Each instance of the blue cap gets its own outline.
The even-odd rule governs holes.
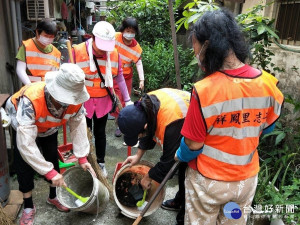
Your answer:
[[[134,146],[138,141],[138,135],[144,131],[144,127],[147,122],[146,115],[145,111],[136,105],[139,105],[135,103],[134,105],[130,105],[123,108],[120,113],[118,117],[118,125],[120,130],[124,135],[124,139],[125,143],[129,146]]]

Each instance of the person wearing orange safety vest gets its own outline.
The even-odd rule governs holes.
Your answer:
[[[32,198],[32,191],[34,188],[34,171],[44,176],[51,183],[49,196],[46,203],[53,205],[59,210],[65,212],[69,212],[69,209],[61,204],[56,197],[56,186],[66,186],[63,176],[60,173],[57,148],[58,144],[57,137],[59,127],[68,122],[70,130],[70,136],[72,141],[74,154],[78,159],[80,166],[85,170],[89,169],[95,175],[94,171],[87,159],[89,153],[90,147],[87,136],[85,114],[85,110],[82,103],[89,99],[89,95],[84,84],[85,76],[83,72],[77,65],[66,63],[61,66],[59,71],[48,72],[45,76],[45,81],[36,82],[26,85],[8,99],[5,107],[8,114],[11,118],[11,122],[13,129],[14,155],[14,166],[16,170],[19,186],[19,190],[23,193],[24,203],[24,209],[19,222],[20,225],[33,225],[36,211]],[[42,152],[38,149],[41,148]]]
[[[55,37],[57,32],[56,23],[49,19],[44,19],[38,23],[35,31],[36,37],[23,41],[19,49],[16,57],[17,61],[16,72],[19,78],[24,85],[28,84],[32,82],[40,81],[44,80],[45,74],[49,71],[56,71],[60,68],[61,53],[56,47],[51,44]]]
[[[117,83],[120,88],[122,95],[126,105],[132,104],[126,87],[121,64],[121,59],[115,47],[115,31],[112,25],[105,21],[99,21],[94,27],[92,33],[93,33],[93,37],[81,44],[74,46],[73,56],[75,63],[85,72],[85,85],[91,97],[88,101],[84,103],[87,113],[86,118],[88,127],[93,131],[95,138],[95,142],[97,161],[105,176],[107,176],[107,171],[105,167],[106,139],[106,126],[108,114],[112,109],[112,101],[107,89],[107,87],[112,94],[114,85],[113,79]],[[97,62],[100,72],[104,80],[102,81],[101,77],[97,70],[96,63]],[[95,63],[94,58],[97,60]]]
[[[132,91],[133,68],[133,64],[137,65],[136,66],[139,78],[139,87],[142,91],[144,88],[144,74],[142,61],[141,57],[142,49],[139,44],[135,39],[135,35],[139,33],[139,29],[138,24],[136,19],[132,17],[126,17],[122,22],[121,26],[116,34],[116,48],[121,56],[122,62],[123,73],[128,91],[130,96]],[[117,84],[115,84],[114,89],[116,93],[121,101],[123,106],[126,106],[120,92],[120,90]],[[115,132],[115,137],[119,137],[122,135],[118,127]],[[118,117],[118,112],[111,114],[113,116]]]
[[[176,89],[167,88],[163,88],[144,95],[140,100],[129,106],[122,109],[117,120],[119,128],[124,135],[124,140],[127,145],[134,146],[138,141],[138,149],[136,154],[127,158],[124,162],[123,165],[130,163],[131,167],[139,162],[146,151],[154,148],[156,143],[161,146],[162,151],[162,155],[159,162],[152,168],[148,172],[141,181],[141,184],[144,189],[150,189],[152,179],[160,184],[175,162],[174,155],[179,146],[182,135],[180,133],[189,105],[190,95],[188,92]],[[179,165],[178,173],[179,172],[178,180],[179,184],[178,205],[184,207],[184,185],[180,180],[184,180],[187,163],[183,163]],[[179,212],[177,216],[177,222],[183,220],[184,214],[184,209],[183,207],[183,212]]]
[[[244,208],[250,208],[256,190],[259,167],[258,145],[260,136],[273,130],[276,122],[280,115],[284,98],[277,86],[278,80],[273,76],[265,71],[261,71],[244,63],[249,55],[249,50],[241,31],[231,12],[223,9],[207,12],[196,22],[192,32],[192,39],[194,51],[197,58],[199,67],[207,74],[204,79],[194,84],[190,106],[181,132],[183,136],[180,146],[175,155],[175,159],[188,163],[185,182],[186,196],[186,208],[184,224],[246,224],[248,213]]]

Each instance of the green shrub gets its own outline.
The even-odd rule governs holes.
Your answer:
[[[107,3],[112,9],[109,14],[107,20],[115,26],[116,30],[120,27],[122,20],[128,17],[135,17],[137,20],[141,31],[139,36],[137,36],[138,41],[144,41],[149,43],[154,44],[156,39],[162,39],[166,41],[171,40],[171,32],[167,1],[159,0],[138,0],[134,1],[111,1]]]
[[[298,208],[300,203],[299,197],[300,181],[300,160],[299,156],[300,152],[300,145],[299,118],[295,119],[287,120],[286,116],[286,112],[283,112],[275,127],[274,131],[266,135],[262,136],[258,150],[259,151],[261,168],[258,177],[258,184],[253,204],[270,205],[274,206],[279,205],[285,206],[288,205],[293,205]],[[299,209],[295,207],[295,212],[293,214],[289,214],[284,220],[287,224],[299,224],[300,218],[300,213]],[[299,111],[300,102],[296,101],[289,96],[286,96],[286,102],[294,105],[295,113]]]
[[[143,53],[142,57],[145,76],[145,91],[149,91],[157,89],[164,87],[171,87],[176,88],[176,82],[174,58],[173,47],[171,41],[167,42],[161,39],[157,39],[154,45],[144,42],[142,43],[143,49]],[[189,49],[185,50],[180,46],[178,46],[180,66],[180,70],[181,78],[182,83],[189,83],[196,80],[195,73],[195,66],[188,65],[193,58],[193,52]],[[134,83],[137,87],[136,80],[138,76],[134,76]]]

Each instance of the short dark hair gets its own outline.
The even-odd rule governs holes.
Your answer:
[[[205,12],[198,20],[195,24],[192,31],[192,35],[203,45],[206,40],[208,43],[203,62],[203,67],[204,65],[206,76],[220,70],[223,65],[225,57],[226,58],[230,50],[234,52],[236,56],[241,62],[245,63],[246,59],[250,56],[250,50],[249,45],[246,41],[241,29],[235,19],[232,13],[226,9],[222,8],[218,10]]]
[[[139,34],[140,30],[139,32],[139,27],[137,21],[134,17],[129,17],[125,18],[122,22],[121,27],[119,29],[120,32],[122,32],[127,28],[133,28],[135,30],[136,34]]]
[[[38,23],[36,29],[37,33],[39,34],[43,33],[41,32],[43,31],[47,34],[56,36],[57,32],[57,27],[56,22],[52,21],[54,20],[48,19],[44,19]]]

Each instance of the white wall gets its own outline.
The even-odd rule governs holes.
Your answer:
[[[300,100],[300,53],[292,52],[284,50],[275,45],[271,45],[270,49],[275,55],[276,56],[272,57],[272,62],[277,66],[281,68],[284,68],[286,70],[283,72],[275,72],[275,76],[279,81],[279,86],[282,91],[286,94],[290,94],[293,97],[298,100]],[[300,52],[300,47],[293,46],[293,49],[298,49]],[[295,67],[299,69],[296,70],[291,68]]]

